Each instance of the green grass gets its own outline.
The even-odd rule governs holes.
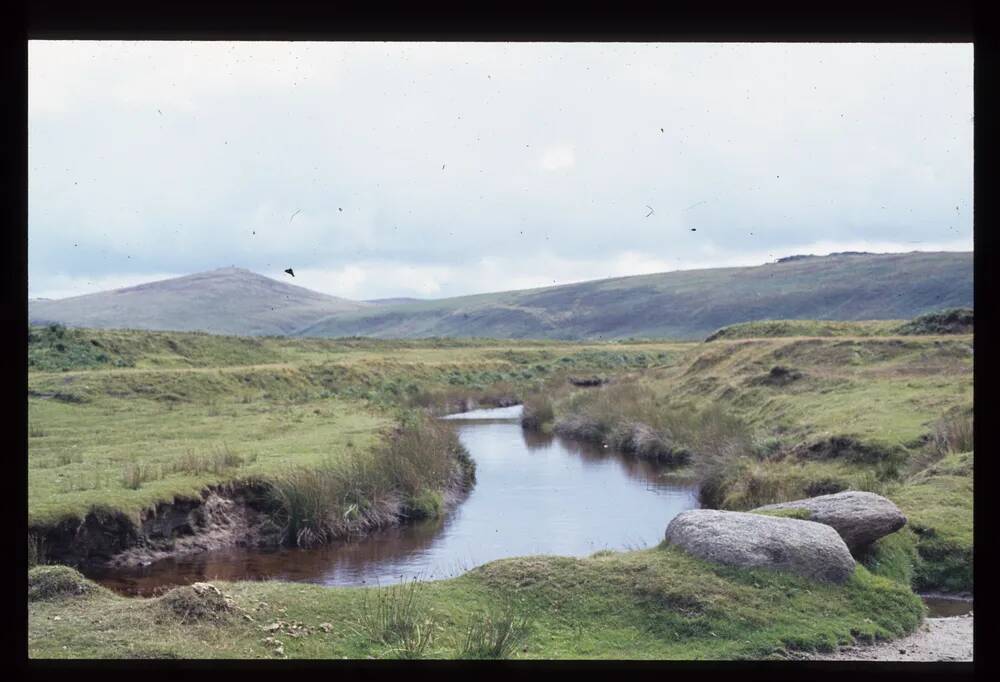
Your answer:
[[[907,516],[919,558],[914,569],[913,584],[918,590],[935,590],[957,592],[971,591],[973,587],[972,561],[973,553],[973,452],[949,455],[913,476],[891,497]]]
[[[84,515],[97,504],[135,517],[157,503],[198,495],[206,486],[248,479],[273,481],[293,470],[356,466],[371,455],[406,408],[461,409],[454,401],[510,399],[574,372],[594,372],[609,367],[665,366],[686,347],[678,344],[629,343],[581,344],[471,340],[382,341],[367,339],[309,339],[224,337],[205,334],[109,330],[62,330],[86,348],[102,348],[128,362],[127,368],[83,362],[45,372],[37,365],[29,369],[29,524],[37,527]],[[52,331],[34,326],[28,352],[40,357],[50,351]],[[413,513],[432,513],[438,502],[431,491],[411,491]]]
[[[190,657],[195,658],[389,658],[402,656],[396,636],[373,636],[378,632],[431,622],[434,634],[421,653],[426,658],[453,658],[468,653],[469,634],[488,612],[530,623],[510,656],[518,658],[742,659],[781,658],[789,650],[825,650],[851,641],[898,637],[915,629],[923,615],[922,603],[905,587],[860,567],[846,585],[824,584],[773,571],[726,568],[699,561],[673,548],[663,547],[634,552],[604,553],[588,559],[528,557],[493,562],[452,579],[422,584],[408,611],[403,600],[392,600],[371,628],[359,626],[379,597],[374,588],[337,588],[277,582],[215,583],[233,604],[231,617],[186,621],[161,605],[164,599],[125,598],[103,591],[32,603],[29,618],[29,655],[34,658]]]
[[[963,334],[972,333],[974,324],[974,313],[972,308],[950,308],[933,312],[919,316],[899,327],[898,333],[907,334]]]
[[[854,337],[885,336],[893,334],[902,322],[897,320],[838,321],[830,320],[763,320],[735,324],[724,327],[705,338],[707,342],[723,339],[729,340],[759,338],[790,337],[836,337],[849,336]]]
[[[417,446],[393,452],[392,427],[404,426],[418,411],[439,412],[469,397],[484,401],[529,397],[548,425],[577,411],[594,419],[604,436],[624,433],[625,424],[640,421],[694,454],[687,472],[700,473],[699,453],[734,453],[721,498],[726,508],[744,508],[849,488],[877,490],[897,502],[910,519],[909,528],[880,542],[847,586],[818,585],[787,575],[713,567],[668,548],[625,553],[602,552],[588,559],[527,557],[496,562],[455,579],[422,585],[433,627],[390,645],[359,627],[366,591],[273,582],[219,584],[236,608],[211,622],[181,619],[161,601],[122,598],[101,589],[32,601],[28,629],[33,657],[436,657],[500,655],[522,658],[601,658],[745,658],[780,657],[787,648],[828,648],[855,638],[896,637],[914,628],[922,613],[909,585],[925,589],[972,589],[972,454],[948,452],[969,442],[970,427],[962,419],[972,406],[972,337],[782,337],[697,343],[639,342],[596,344],[478,340],[399,341],[213,337],[201,334],[76,330],[83,345],[93,341],[133,366],[118,367],[69,353],[70,362],[29,369],[29,521],[35,529],[98,507],[136,515],[157,502],[198,495],[206,486],[248,479],[286,484],[296,528],[320,534],[331,509],[358,522],[381,503],[364,482],[386,479],[399,497],[387,500],[412,517],[440,513],[441,461],[406,458]],[[777,365],[800,373],[794,381],[778,385],[760,381]],[[607,386],[577,389],[567,378],[598,374],[612,380]],[[835,441],[859,445],[818,458],[811,447]],[[38,342],[37,358],[53,352],[50,338]],[[901,462],[890,461],[864,453],[901,453]],[[44,543],[35,543],[36,562],[45,559]],[[514,622],[531,624],[513,633]]]

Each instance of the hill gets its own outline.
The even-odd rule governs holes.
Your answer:
[[[973,305],[973,253],[912,253],[904,254],[845,254],[804,258],[758,266],[693,270],[601,280],[553,287],[408,303],[404,306],[382,306],[332,315],[298,331],[307,336],[337,336],[358,335],[394,338],[445,336],[476,336],[504,338],[597,339],[639,337],[699,339],[724,326],[747,321],[774,319],[861,320],[907,319],[942,308]]]
[[[906,319],[947,308],[973,305],[973,253],[914,252],[905,254],[844,253],[827,256],[802,256],[760,266],[692,270],[599,280],[568,285],[431,300],[393,299],[364,302],[348,301],[279,282],[245,270],[229,268],[129,288],[54,301],[29,301],[29,320],[35,323],[56,322],[75,327],[152,329],[248,335],[289,335],[327,337],[366,336],[385,338],[466,337],[557,339],[561,340],[643,338],[700,339],[725,326],[756,320],[837,320],[842,321]]]
[[[29,321],[33,323],[56,322],[75,327],[191,331],[246,335],[288,335],[304,325],[334,313],[365,309],[367,304],[334,297],[272,279],[244,269],[231,267],[114,290],[57,300],[29,300]]]

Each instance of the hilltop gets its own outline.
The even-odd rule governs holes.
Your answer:
[[[103,292],[56,300],[29,300],[29,320],[33,323],[56,322],[75,327],[189,331],[247,335],[288,335],[304,325],[331,314],[365,309],[369,304],[346,300],[275,280],[242,268],[229,267]]]
[[[107,292],[51,301],[29,300],[29,320],[34,323],[57,322],[73,327],[154,329],[246,335],[287,335],[325,337],[367,336],[385,338],[468,337],[559,339],[564,340],[642,338],[701,339],[724,326],[756,320],[801,319],[845,321],[907,319],[946,308],[971,307],[973,296],[973,253],[915,252],[904,254],[841,253],[828,256],[793,257],[759,266],[703,269],[606,279],[559,286],[430,300],[398,298],[369,301],[350,301],[279,282],[243,269],[229,268]]]

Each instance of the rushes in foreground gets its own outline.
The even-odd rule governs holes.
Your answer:
[[[512,602],[507,602],[498,609],[480,614],[470,621],[460,653],[460,658],[479,659],[498,659],[509,658],[525,639],[529,628],[529,619],[524,616],[518,616]]]
[[[401,658],[419,658],[432,642],[436,625],[436,617],[423,598],[423,585],[415,579],[409,582],[365,590],[358,620],[358,630],[372,641],[389,646],[392,653]]]

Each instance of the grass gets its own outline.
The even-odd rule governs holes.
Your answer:
[[[275,520],[283,528],[283,541],[302,547],[314,546],[338,537],[362,533],[395,521],[399,517],[427,517],[439,515],[443,510],[442,493],[469,487],[474,480],[474,465],[453,431],[444,424],[430,419],[411,418],[369,456],[360,456],[325,463],[321,466],[292,468],[270,479],[270,488],[275,508]]]
[[[217,584],[235,608],[227,619],[181,618],[162,601],[128,599],[100,590],[32,601],[28,628],[33,657],[340,657],[504,655],[520,658],[603,658],[745,658],[780,657],[790,648],[820,649],[856,639],[898,636],[915,628],[922,610],[909,589],[972,589],[972,453],[959,451],[971,444],[972,336],[773,337],[696,343],[638,342],[594,344],[476,340],[391,341],[213,337],[199,334],[74,330],[133,366],[84,363],[29,371],[29,522],[35,531],[98,507],[135,517],[154,504],[197,495],[208,485],[267,480],[288,539],[305,545],[333,534],[377,525],[385,512],[415,517],[441,513],[446,486],[473,474],[471,459],[424,419],[471,397],[484,402],[523,397],[542,429],[579,415],[598,437],[640,453],[687,451],[703,477],[718,464],[717,505],[737,509],[849,488],[877,490],[897,502],[910,519],[909,528],[880,542],[846,587],[825,586],[765,571],[745,572],[706,564],[668,548],[596,555],[590,558],[525,557],[489,564],[452,580],[421,584],[421,596],[434,607],[433,626],[391,645],[358,631],[367,591],[275,582]],[[610,383],[576,388],[568,378],[600,375]],[[45,560],[45,547],[40,535],[32,545],[36,563]],[[530,636],[522,639],[516,623],[531,622]],[[771,381],[776,366],[793,381]]]
[[[420,658],[433,641],[436,625],[433,609],[427,602],[422,583],[415,579],[394,585],[364,590],[358,616],[358,629],[373,643],[389,646],[389,653],[401,658]]]
[[[912,582],[916,589],[952,592],[967,592],[973,589],[972,559],[973,554],[973,452],[950,454],[916,474],[890,496],[907,516],[919,559],[916,563]]]
[[[530,621],[527,616],[519,615],[516,605],[511,599],[499,607],[476,615],[470,620],[458,658],[465,659],[510,659],[526,640],[530,627]]]
[[[419,624],[425,645],[409,649],[429,659],[500,653],[516,658],[751,659],[784,657],[789,650],[827,650],[840,643],[899,637],[915,629],[922,617],[922,604],[906,587],[861,567],[846,585],[830,585],[768,570],[742,570],[705,563],[668,546],[632,552],[603,553],[593,558],[525,557],[492,562],[453,579],[395,587],[395,597],[384,597],[386,588],[336,588],[274,581],[214,583],[244,617],[185,619],[163,608],[159,600],[125,598],[99,589],[87,595],[32,603],[28,627],[29,656],[36,658],[190,657],[195,658],[361,658],[405,655],[396,633],[409,632],[412,642]],[[519,637],[525,622],[530,622],[530,637]],[[432,620],[434,635],[426,635],[426,620]]]
[[[722,339],[730,340],[741,339],[786,337],[848,337],[888,336],[895,332],[901,321],[885,320],[851,321],[811,320],[764,320],[730,325],[722,328],[707,337],[705,341],[710,342]]]
[[[972,333],[974,324],[974,313],[972,308],[949,308],[942,310],[921,315],[902,325],[898,328],[897,333],[906,334],[965,334]]]
[[[78,571],[66,566],[52,565],[50,566],[38,566],[30,569],[28,575],[28,601],[33,602],[45,600],[60,599],[102,592],[103,588],[86,579]]]
[[[508,400],[572,373],[594,373],[605,367],[651,365],[666,361],[683,345],[665,343],[574,344],[549,342],[432,339],[424,341],[394,341],[224,337],[204,334],[109,330],[61,330],[33,326],[29,352],[39,357],[49,352],[51,336],[61,333],[128,361],[125,367],[85,362],[47,371],[38,363],[29,369],[29,524],[36,529],[70,518],[81,518],[97,504],[137,518],[144,510],[179,497],[195,497],[208,486],[245,480],[286,481],[290,469],[362,468],[400,419],[400,410],[444,411],[458,399]],[[408,490],[404,500],[413,515],[435,513],[440,501],[433,491]]]

